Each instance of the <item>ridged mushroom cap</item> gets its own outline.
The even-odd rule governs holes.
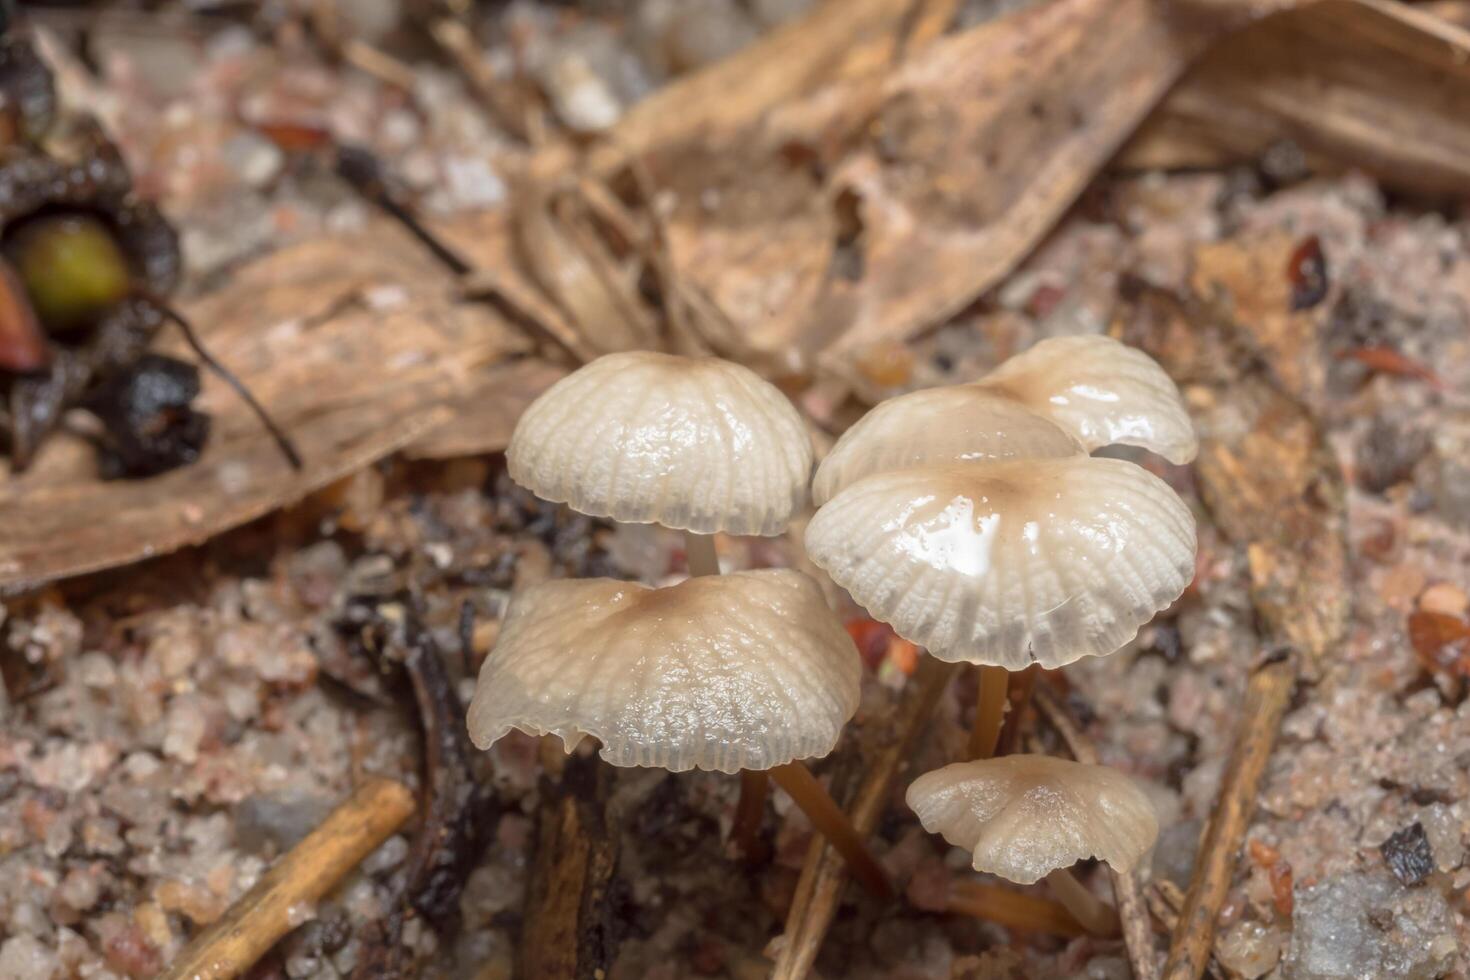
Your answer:
[[[1089,451],[1112,443],[1146,448],[1179,465],[1195,458],[1199,442],[1177,387],[1158,364],[1145,353],[1102,335],[1052,337],[1007,360],[976,384],[1004,394],[1048,418],[1079,440]]]
[[[1065,868],[1084,858],[1098,858],[1119,871],[1128,871],[1152,847],[1158,836],[1158,820],[1151,802],[1129,777],[1108,767],[1037,755],[1010,755],[997,758],[953,764],[922,775],[911,784],[905,798],[927,831],[940,834],[951,844],[972,851],[974,868],[1022,884],[1032,884],[1056,869]]]
[[[842,435],[816,470],[812,496],[819,507],[844,487],[872,473],[929,463],[996,460],[1023,457],[1058,457],[1081,454],[1081,444],[1061,428],[1003,393],[971,384],[916,390],[878,404]]]
[[[1016,671],[1034,662],[1053,669],[1088,655],[1108,655],[1133,638],[1140,626],[1178,597],[1194,576],[1196,525],[1188,507],[1165,483],[1139,466],[1117,459],[1077,457],[923,466],[874,474],[846,487],[816,512],[805,533],[808,555],[875,617],[941,659],[995,665]]]
[[[779,535],[806,502],[813,457],[810,437],[796,409],[780,391],[745,367],[715,358],[692,358],[645,351],[631,351],[601,356],[550,387],[524,411],[507,449],[508,472],[515,481],[545,499],[566,504],[582,513],[629,523],[651,523],[703,533]]]
[[[830,752],[858,703],[860,665],[856,648],[810,576],[788,569],[768,569],[694,578],[660,589],[609,579],[551,580],[528,589],[513,599],[498,640],[482,668],[468,714],[469,736],[484,749],[513,728],[532,734],[556,733],[570,751],[584,734],[602,740],[601,756],[614,765],[722,771],[759,770]]]

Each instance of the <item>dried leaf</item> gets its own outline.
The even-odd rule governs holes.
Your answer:
[[[1287,138],[1297,143],[1318,167],[1362,169],[1391,185],[1417,193],[1464,194],[1470,187],[1470,131],[1465,128],[1463,108],[1470,100],[1470,32],[1428,12],[1385,0],[1320,0],[1263,20],[1220,44],[1202,60],[1126,148],[1119,164],[1139,168],[1215,166],[1234,160],[1258,158],[1269,145]]]
[[[185,307],[217,357],[240,375],[297,441],[307,465],[301,473],[291,472],[253,414],[215,378],[208,378],[197,406],[214,416],[212,439],[199,462],[149,481],[102,483],[95,478],[91,449],[76,440],[59,438],[47,444],[29,472],[0,478],[0,587],[16,587],[133,561],[187,546],[268,512],[413,441],[449,419],[454,400],[475,390],[472,382],[488,364],[529,350],[524,336],[486,305],[459,302],[456,283],[421,247],[384,222],[355,237],[313,240],[266,257],[241,269],[223,289]],[[454,221],[450,230],[469,242],[483,241],[500,219],[469,216]]]
[[[951,315],[1009,272],[1058,218],[1212,36],[1206,21],[1181,18],[1149,0],[1058,0],[935,42],[888,74],[856,78],[770,112],[756,122],[712,132],[697,130],[650,153],[649,168],[676,199],[670,222],[671,247],[681,275],[697,283],[763,350],[789,346],[842,359],[865,346],[910,335]]]

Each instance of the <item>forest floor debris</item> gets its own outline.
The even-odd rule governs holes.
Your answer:
[[[1105,177],[1001,288],[900,353],[863,365],[871,396],[972,376],[1045,335],[1110,329],[1161,357],[1201,416],[1227,433],[1252,421],[1235,368],[1239,344],[1316,420],[1342,473],[1352,604],[1346,635],[1317,658],[1288,707],[1222,908],[1214,956],[1242,977],[1340,978],[1369,962],[1382,976],[1429,977],[1470,970],[1470,705],[1465,696],[1470,578],[1470,218],[1463,209],[1391,197],[1365,176],[1321,177],[1260,165],[1209,173]],[[372,772],[420,789],[422,737],[378,672],[350,650],[338,626],[351,598],[414,589],[450,681],[464,699],[518,575],[627,575],[657,582],[683,569],[676,539],[645,528],[612,528],[530,500],[492,458],[376,465],[200,548],[5,600],[0,658],[8,699],[0,719],[0,976],[152,977]],[[247,117],[319,125],[372,146],[415,188],[430,215],[504,205],[510,191],[487,161],[505,140],[452,67],[418,67],[419,110],[393,85],[327,64],[298,63],[245,90],[277,53],[232,27],[168,45],[184,76],[147,70],[159,50],[103,24],[96,53],[106,83],[78,78],[184,235],[192,291],[223,280],[245,258],[327,230],[368,229],[368,206],[217,108],[238,104]],[[1105,761],[1143,779],[1164,818],[1152,874],[1183,887],[1224,771],[1257,640],[1249,554],[1203,520],[1197,585],[1123,652],[1039,681],[1054,685]],[[811,829],[777,794],[766,826],[771,862],[749,869],[724,848],[740,784],[715,774],[616,773],[608,804],[619,817],[619,865],[610,890],[623,932],[610,977],[764,976],[794,896]],[[848,889],[815,964],[822,976],[849,978],[1127,976],[1122,942],[1026,936],[905,905],[882,906]],[[501,814],[458,900],[459,929],[441,935],[420,916],[404,922],[400,953],[426,975],[508,976],[522,926],[543,793],[537,742],[514,735],[470,762]],[[264,961],[260,976],[347,977],[364,956],[363,930],[391,914],[413,875],[412,825],[383,844]],[[877,826],[876,847],[897,881],[938,888],[968,865],[926,836],[896,798]],[[912,665],[899,644],[875,647],[851,741],[888,724]],[[956,686],[910,760],[916,770],[952,760],[968,735]],[[1324,295],[1293,313],[1291,259],[1314,236],[1327,266]],[[1251,308],[1272,310],[1248,337],[1196,329],[1201,311]],[[724,541],[733,560],[759,566],[799,560],[782,541]],[[1194,472],[1148,461],[1194,503],[1200,499]],[[819,773],[852,787],[847,747]],[[460,657],[460,609],[476,610],[470,657]],[[1048,729],[1030,722],[1016,738],[1060,752]],[[547,8],[525,5],[541,31],[563,31]],[[1410,881],[1394,876],[1403,847],[1413,846]],[[395,305],[365,284],[365,304]]]

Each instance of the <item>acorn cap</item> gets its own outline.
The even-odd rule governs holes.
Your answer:
[[[875,474],[846,487],[815,513],[804,538],[809,556],[875,617],[938,658],[1022,669],[1034,661],[1049,669],[1087,656],[1109,654],[1133,638],[1141,626],[1180,595],[1194,574],[1196,535],[1192,512],[1165,483],[1139,466],[1117,459],[1077,457],[924,466]]]
[[[468,717],[470,737],[483,749],[514,728],[534,735],[556,733],[570,751],[585,734],[602,741],[601,757],[614,765],[723,771],[760,770],[830,752],[858,703],[860,666],[857,650],[810,577],[789,569],[767,569],[693,578],[661,589],[607,579],[549,581],[526,590],[512,601],[497,643],[482,667]]]
[[[952,764],[922,775],[910,785],[905,799],[928,832],[941,834],[947,842],[973,852],[973,867],[1020,884],[1032,884],[1056,869],[1069,867],[1084,858],[1097,858],[1126,873],[1152,847],[1158,836],[1158,819],[1150,800],[1128,776],[1107,767],[1039,755],[1011,755],[990,759]]]
[[[1105,445],[1122,444],[1146,448],[1179,465],[1193,459],[1198,449],[1198,440],[1177,387],[1159,365],[1145,353],[1102,335],[1052,337],[1005,361],[976,384],[1008,396],[1058,424],[1091,451]]]
[[[652,523],[701,533],[780,534],[805,505],[813,458],[810,436],[796,410],[779,390],[743,366],[715,358],[693,358],[635,350],[602,356],[555,384],[528,407],[517,424],[506,454],[511,478],[544,499],[566,503],[575,511],[628,523]]]
[[[842,435],[817,469],[811,496],[819,507],[846,486],[872,473],[929,463],[997,460],[1024,457],[1058,457],[1081,454],[1082,446],[1060,427],[1004,394],[972,384],[918,390],[884,401],[872,409]]]

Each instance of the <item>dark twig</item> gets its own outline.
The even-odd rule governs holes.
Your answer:
[[[334,164],[336,173],[366,199],[400,223],[455,275],[462,277],[472,272],[473,267],[420,222],[408,204],[396,190],[378,159],[369,151],[360,147],[346,144],[337,146]]]
[[[1137,980],[1155,980],[1159,976],[1157,958],[1149,914],[1136,877],[1132,872],[1122,872],[1109,868],[1125,943],[1134,975]],[[1031,699],[1039,711],[1057,731],[1077,761],[1095,765],[1099,762],[1096,748],[1047,685],[1036,685]]]
[[[188,321],[178,312],[158,297],[146,296],[147,300],[156,306],[166,317],[177,325],[189,346],[204,364],[231,387],[259,419],[293,469],[299,471],[303,468],[302,459],[290,438],[274,421],[263,406],[257,401],[246,385],[207,350]]]
[[[411,687],[424,743],[423,818],[410,846],[406,877],[399,899],[386,917],[370,926],[353,980],[376,980],[404,975],[402,936],[403,925],[414,915],[420,915],[442,935],[453,931],[457,925],[459,896],[496,824],[496,803],[492,790],[478,781],[470,764],[471,752],[463,723],[463,708],[445,669],[438,647],[413,610],[405,609],[402,619],[402,665]],[[390,617],[378,617],[374,608],[369,626],[377,635],[365,635],[365,642],[394,642]]]
[[[571,756],[557,784],[543,777],[536,852],[528,891],[519,954],[519,975],[540,980],[582,980],[606,975],[614,958],[619,934],[612,893],[618,857],[617,835],[607,822],[607,807],[613,768],[600,763],[596,756]]]

